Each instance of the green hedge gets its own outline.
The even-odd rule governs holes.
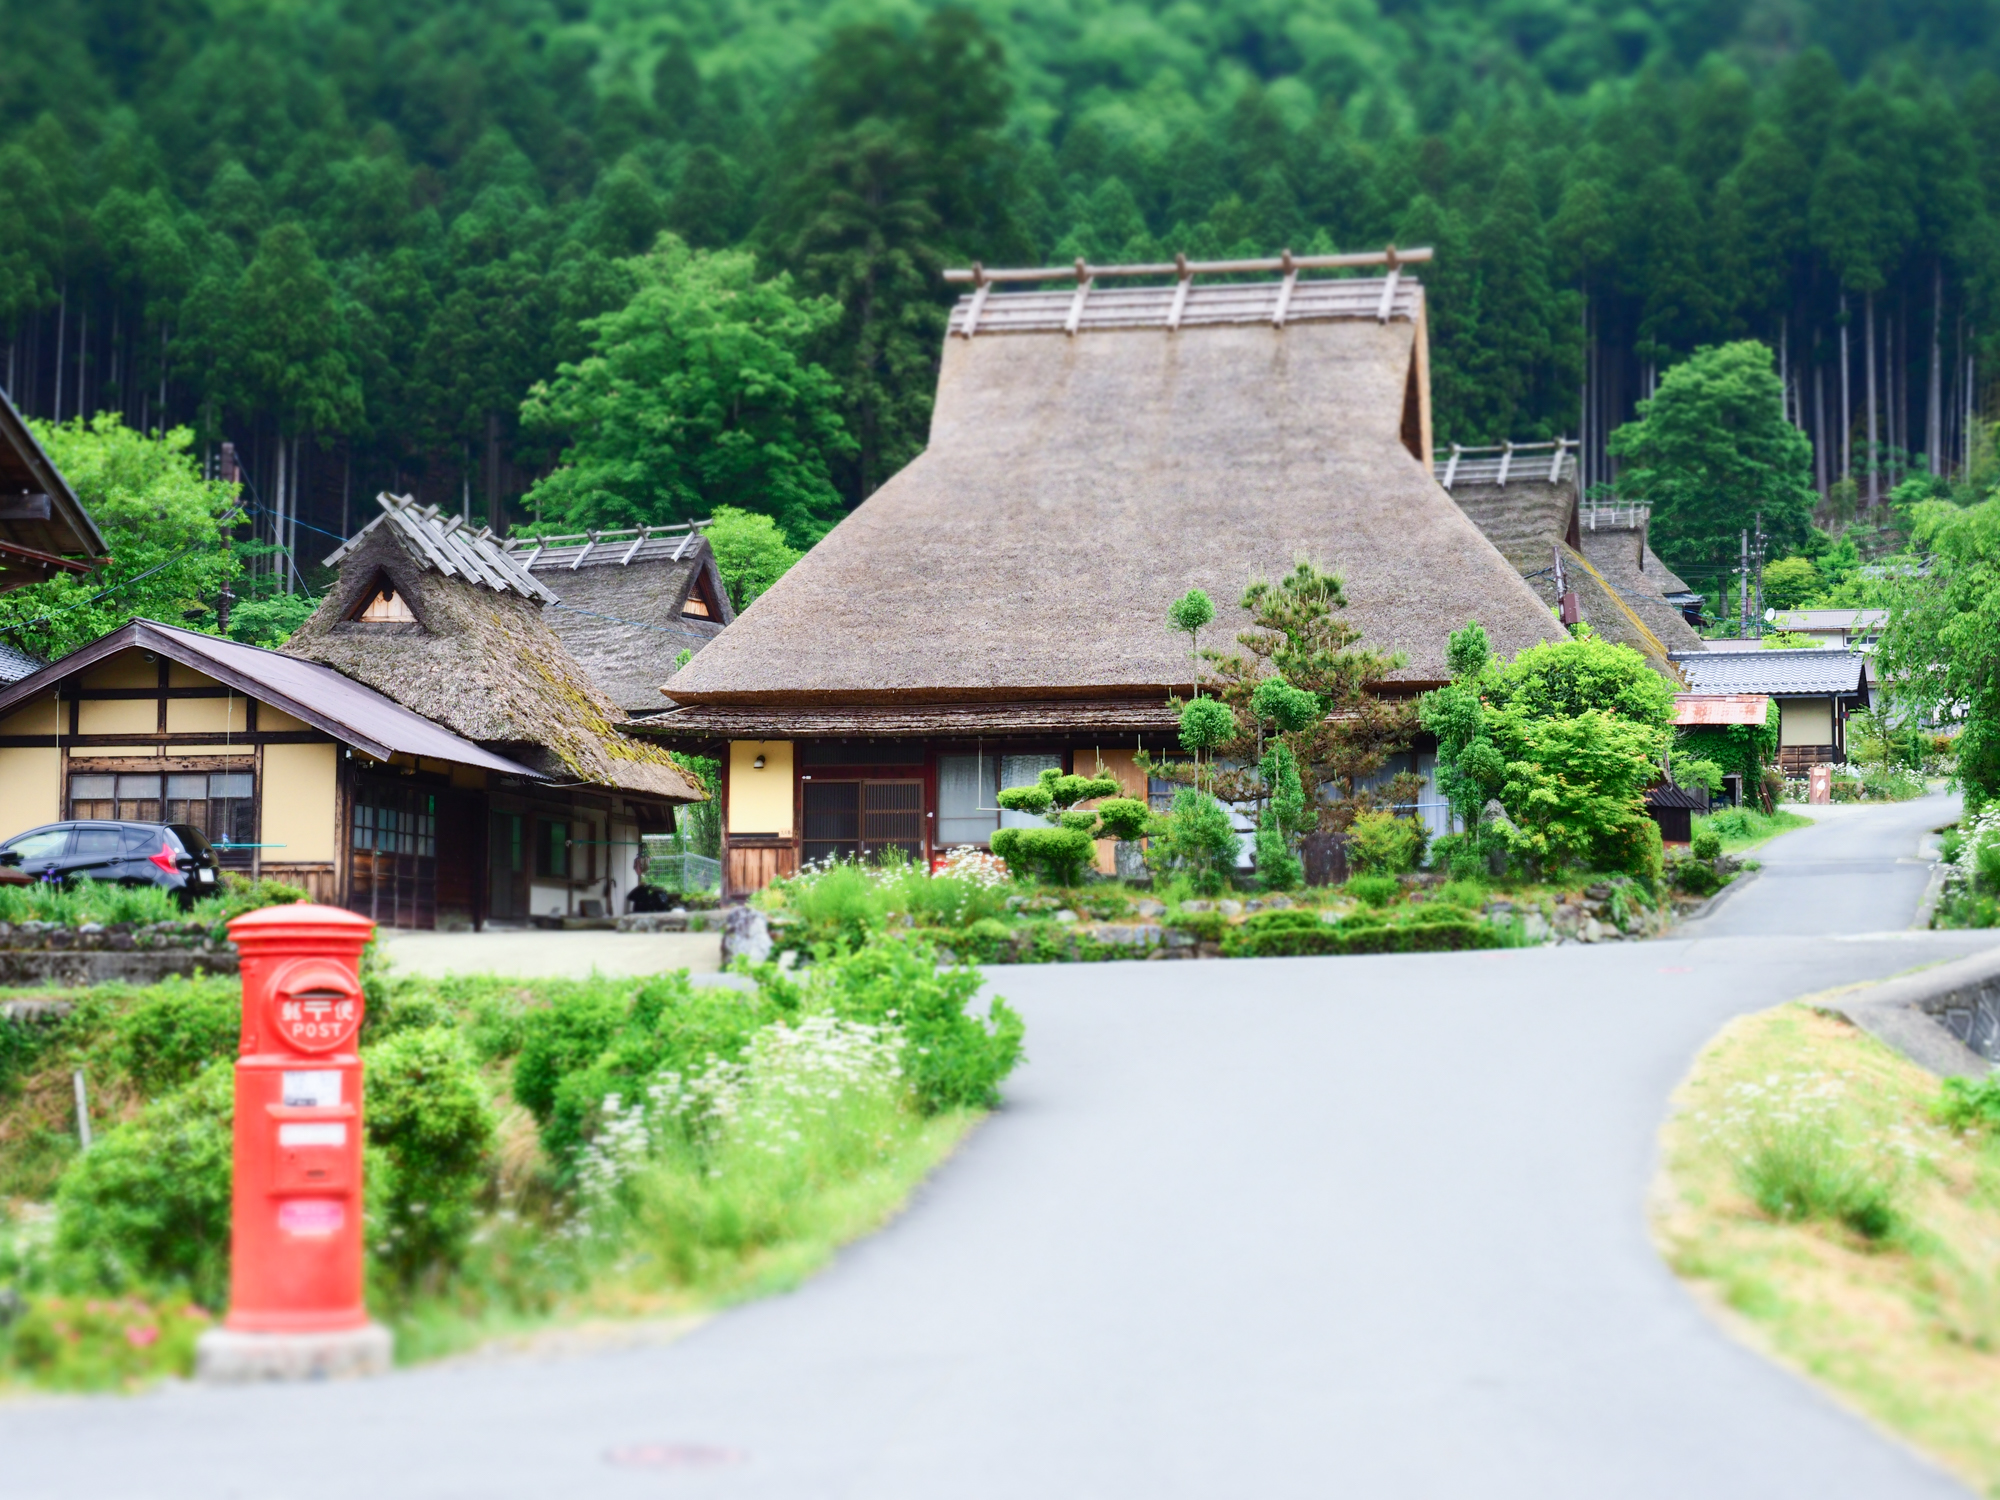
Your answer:
[[[1459,915],[1403,924],[1365,923],[1334,925],[1320,922],[1309,913],[1270,913],[1271,917],[1309,918],[1278,923],[1247,922],[1233,931],[1221,946],[1226,957],[1255,957],[1456,951],[1503,946],[1502,935],[1489,923]]]

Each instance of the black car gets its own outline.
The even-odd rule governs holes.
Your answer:
[[[189,825],[99,821],[78,821],[39,826],[0,844],[0,866],[37,880],[61,883],[80,878],[131,885],[150,884],[173,890],[187,902],[217,890],[219,882],[215,852],[201,831]]]

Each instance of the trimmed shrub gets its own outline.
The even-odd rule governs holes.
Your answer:
[[[1691,843],[1691,852],[1696,861],[1713,862],[1721,856],[1723,849],[1721,836],[1713,826],[1706,826],[1694,832]]]
[[[1248,922],[1231,933],[1222,946],[1226,957],[1250,957],[1457,951],[1504,946],[1502,935],[1490,924],[1454,912],[1431,919],[1398,923],[1252,925]]]
[[[1345,893],[1371,907],[1380,908],[1391,905],[1402,893],[1401,883],[1393,875],[1377,874],[1363,874],[1350,877],[1343,888]]]
[[[991,846],[994,854],[1006,862],[1011,873],[1022,878],[1037,877],[1057,886],[1073,886],[1080,882],[1095,853],[1095,843],[1088,831],[1069,827],[1045,827],[1041,828],[1001,828],[992,835]]]
[[[184,1086],[147,1106],[136,1119],[106,1132],[65,1170],[55,1197],[54,1275],[63,1290],[120,1292],[139,1286],[179,1288],[207,1308],[222,1308],[227,1296],[231,1198],[233,1067],[217,1061]]]
[[[380,1215],[369,1231],[375,1256],[401,1287],[410,1288],[428,1271],[454,1269],[463,1258],[474,1224],[477,1201],[489,1178],[496,1119],[488,1094],[471,1056],[454,1029],[435,1027],[400,1031],[364,1053],[367,1138],[387,1176],[372,1185],[370,1208]]]
[[[1185,787],[1177,791],[1171,812],[1154,830],[1147,854],[1147,863],[1162,879],[1184,874],[1194,891],[1204,895],[1216,895],[1227,886],[1242,846],[1227,809],[1206,793]]]

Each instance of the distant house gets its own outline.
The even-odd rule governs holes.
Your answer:
[[[1767,725],[1772,700],[1768,696],[1744,693],[1682,693],[1675,696],[1674,726],[1698,747],[1706,736],[1720,737],[1719,732],[1738,727],[1762,727]],[[1741,805],[1746,795],[1742,772],[1724,773],[1725,789],[1730,803]],[[1720,758],[1727,764],[1735,756],[1725,755]]]
[[[1580,493],[1573,442],[1557,441],[1482,448],[1453,447],[1435,454],[1433,468],[1441,485],[1550,607],[1559,610],[1564,594],[1575,595],[1576,617],[1601,637],[1637,649],[1664,676],[1679,678],[1668,660],[1673,652],[1700,649],[1700,637],[1686,616],[1691,609],[1698,614],[1702,598],[1668,568],[1648,544],[1649,507],[1633,505],[1602,506],[1585,501]]]
[[[1693,695],[1760,695],[1777,701],[1780,713],[1779,766],[1789,775],[1797,775],[1814,765],[1844,761],[1847,715],[1871,706],[1865,658],[1857,652],[1803,648],[1786,650],[1709,651],[1676,653],[1674,659],[1685,674]]]
[[[464,786],[440,766],[432,789],[466,793],[460,838],[439,853],[437,908],[474,923],[616,912],[635,882],[633,867],[643,833],[670,830],[673,806],[703,797],[656,743],[630,736],[627,716],[572,657],[544,614],[559,596],[485,530],[474,530],[406,497],[383,497],[383,513],[326,559],[340,574],[317,610],[286,643],[284,654],[329,667],[510,763],[513,769]],[[419,794],[419,777],[369,785],[382,800],[358,802],[350,847],[365,850],[383,827],[400,828]],[[381,899],[374,887],[349,886],[342,897],[360,910]],[[663,651],[658,670],[666,672],[672,653]]]
[[[1890,616],[1887,609],[1801,609],[1767,612],[1767,621],[1773,630],[1809,636],[1829,649],[1873,651]]]
[[[658,714],[668,707],[659,686],[681,650],[698,651],[736,618],[711,548],[696,524],[534,539],[506,545],[521,566],[560,597],[545,607],[545,618],[565,647],[612,701],[629,715]]]
[[[191,823],[218,846],[224,867],[299,884],[320,901],[348,905],[391,925],[424,927],[479,920],[477,870],[485,839],[484,797],[493,783],[536,783],[540,773],[462,738],[326,666],[155,621],[137,620],[0,690],[0,837],[66,818]]]
[[[1408,694],[1448,679],[1448,633],[1477,618],[1502,653],[1564,637],[1549,609],[1432,477],[1424,289],[1393,256],[1007,274],[1024,282],[1067,279],[1060,288],[1011,291],[992,273],[964,273],[972,285],[950,316],[928,445],[665,684],[673,706],[643,729],[723,760],[726,884],[742,893],[817,858],[900,849],[921,860],[956,845],[978,845],[1023,815],[1000,810],[996,794],[1053,767],[1108,771],[1134,796],[1149,795],[1134,753],[1177,746],[1169,693],[1190,689],[1189,642],[1166,623],[1171,601],[1198,586],[1218,611],[1201,644],[1226,647],[1250,622],[1238,602],[1251,577],[1280,578],[1302,556],[1344,575],[1348,623],[1370,648],[1407,654],[1388,690]],[[1334,279],[1311,274],[1369,262],[1375,274]],[[1417,748],[1404,766],[1427,772],[1429,753]],[[1219,270],[1264,280],[1204,281]]]
[[[0,390],[0,592],[44,581],[61,573],[85,573],[104,557],[109,548],[75,493],[4,393]]]

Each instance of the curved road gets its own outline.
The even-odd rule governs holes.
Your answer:
[[[1767,847],[1767,867],[1690,936],[1661,942],[1455,955],[1005,969],[994,980],[1027,1013],[1032,1058],[991,1120],[897,1222],[796,1294],[729,1312],[667,1347],[466,1362],[362,1383],[237,1391],[178,1388],[135,1400],[38,1400],[0,1405],[0,1491],[12,1500],[243,1496],[266,1500],[702,1495],[883,1500],[1286,1497],[1897,1497],[1962,1495],[1959,1486],[1796,1379],[1724,1338],[1662,1266],[1646,1237],[1644,1204],[1664,1102],[1699,1046],[1731,1016],[1805,992],[1971,951],[2000,936],[1907,932],[1924,880],[1918,840],[1953,811],[1937,798],[1900,807],[1845,810]]]

